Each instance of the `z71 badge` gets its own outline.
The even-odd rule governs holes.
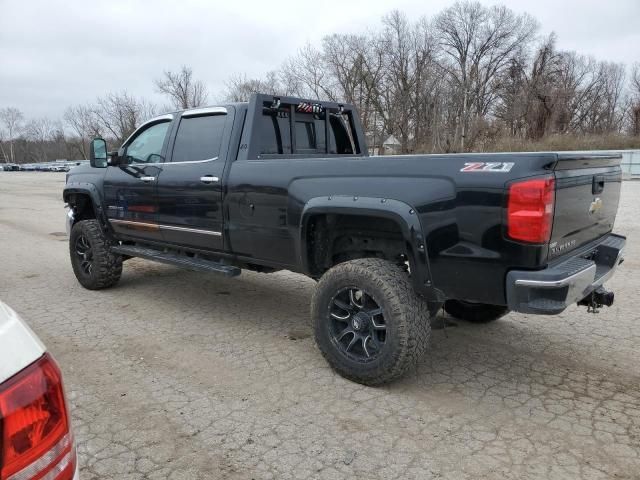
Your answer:
[[[511,170],[514,165],[514,162],[469,162],[464,164],[465,166],[459,171],[464,172],[494,172],[499,173],[512,171]]]

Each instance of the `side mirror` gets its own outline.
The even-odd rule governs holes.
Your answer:
[[[91,167],[98,168],[107,168],[107,148],[106,141],[101,138],[96,138],[91,141],[90,146],[90,163]]]

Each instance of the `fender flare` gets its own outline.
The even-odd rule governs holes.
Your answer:
[[[100,227],[104,233],[109,234],[110,232],[106,216],[98,189],[94,184],[85,182],[68,182],[63,191],[63,200],[68,204],[69,198],[72,194],[80,194],[89,196],[94,212],[95,216],[98,221]]]
[[[440,301],[441,295],[433,286],[430,271],[426,243],[418,214],[413,207],[406,203],[398,200],[376,197],[363,197],[337,195],[311,198],[305,205],[302,211],[299,230],[300,260],[304,272],[310,273],[308,258],[307,234],[309,221],[311,217],[317,214],[348,214],[391,219],[400,226],[404,241],[407,246],[412,282],[416,291],[430,301]]]

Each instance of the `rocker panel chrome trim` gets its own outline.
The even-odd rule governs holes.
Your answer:
[[[164,230],[179,231],[207,235],[216,236],[220,236],[223,234],[221,232],[215,231],[198,229],[168,225],[157,224],[142,222],[126,220],[114,219],[109,219],[110,222],[122,225],[135,227],[136,226],[146,228],[159,228],[160,230]]]

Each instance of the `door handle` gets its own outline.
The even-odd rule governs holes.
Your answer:
[[[202,176],[204,177],[200,177],[200,181],[207,184],[214,183],[219,181],[219,178],[214,176]]]
[[[140,180],[146,183],[152,182],[155,181],[156,177],[152,176],[144,176],[140,177]]]

